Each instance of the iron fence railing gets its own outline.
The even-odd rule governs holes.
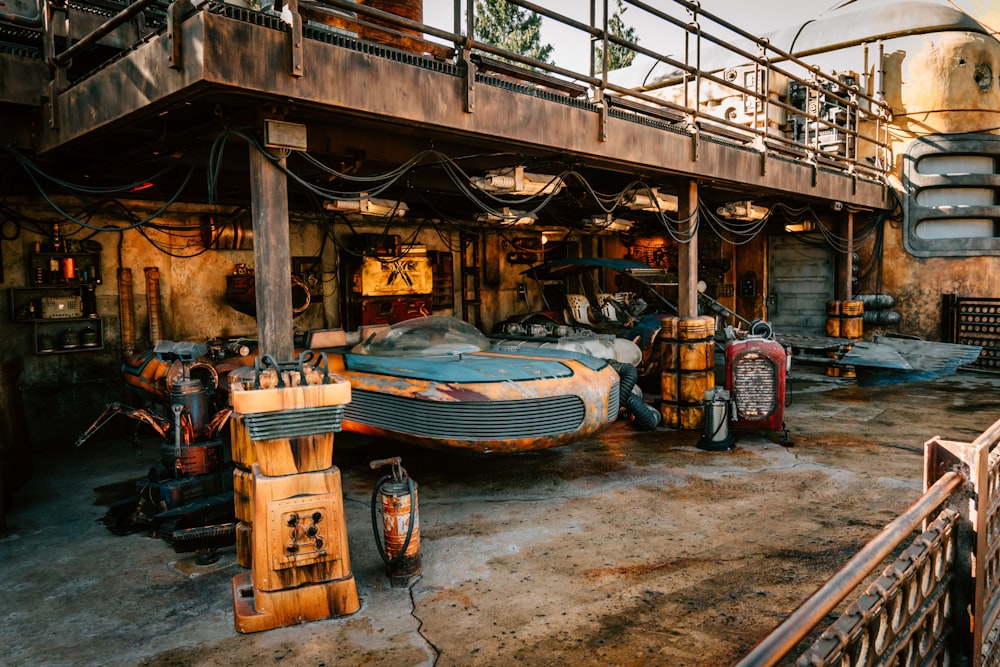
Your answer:
[[[799,667],[902,665],[965,665],[983,667],[1000,665],[1000,420],[969,444],[935,438],[925,443],[925,494],[885,528],[823,586],[745,656],[735,667],[775,665],[791,655],[807,635],[897,548],[907,540],[920,522],[924,529],[901,553],[819,637],[797,655]]]
[[[466,76],[466,111],[473,112],[477,71],[496,72],[505,78],[594,103],[603,116],[617,110],[617,117],[651,120],[692,136],[696,160],[698,139],[705,137],[743,145],[762,154],[772,153],[880,181],[892,167],[889,140],[890,109],[862,78],[825,71],[687,0],[668,0],[655,7],[641,0],[622,0],[630,21],[648,26],[646,33],[664,36],[653,45],[627,40],[608,28],[616,7],[607,0],[589,0],[589,20],[581,20],[550,8],[551,1],[504,0],[511,5],[559,25],[588,42],[590,53],[587,71],[543,61],[479,40],[475,33],[476,3],[469,0],[454,0],[454,26],[448,30],[349,0],[278,0],[264,12],[282,17],[284,28],[302,35],[304,22],[322,25],[342,33],[403,45],[407,50],[458,64]],[[57,88],[66,86],[65,68],[76,51],[81,51],[115,26],[134,17],[145,4],[162,11],[159,0],[141,0],[123,6],[122,12],[63,52],[56,52],[51,36],[46,39],[46,57],[56,70],[53,77]],[[645,58],[665,73],[653,83],[635,85],[608,69],[612,48]],[[65,18],[65,0],[46,1],[46,33]],[[174,0],[166,12],[174,18],[207,5],[202,0]]]
[[[455,33],[405,19],[347,0],[323,0],[317,3],[355,14],[360,22],[376,21],[379,26],[391,25],[453,44],[457,57],[472,64],[474,54],[513,65],[503,73],[538,83],[538,72],[549,76],[549,84],[573,84],[587,87],[592,100],[655,116],[673,118],[696,137],[704,135],[747,144],[760,152],[772,152],[879,179],[892,167],[888,136],[891,110],[877,93],[870,93],[855,80],[838,73],[828,73],[688,0],[670,0],[665,11],[640,0],[622,0],[624,8],[642,15],[632,20],[663,27],[664,45],[684,42],[683,57],[676,57],[616,35],[607,28],[614,9],[607,0],[590,0],[590,22],[583,22],[547,7],[546,3],[521,0],[504,0],[508,3],[582,34],[591,42],[589,72],[583,72],[525,56],[478,40],[475,34],[475,2],[454,0]],[[674,75],[664,77],[652,88],[624,85],[607,69],[607,59],[612,47],[645,57],[672,70]],[[736,97],[744,112],[736,119],[709,106],[721,96]],[[774,94],[778,79],[793,93]],[[716,63],[736,61],[742,64],[727,68]],[[712,61],[708,63],[707,48],[714,49]]]

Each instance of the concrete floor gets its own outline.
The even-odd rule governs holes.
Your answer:
[[[480,457],[432,451],[340,434],[333,461],[343,472],[350,555],[363,607],[355,615],[245,635],[234,631],[230,586],[238,567],[230,547],[213,566],[201,567],[163,542],[143,535],[113,536],[101,525],[103,488],[145,475],[160,443],[150,440],[138,459],[124,439],[112,438],[37,456],[35,477],[18,492],[8,521],[12,532],[0,542],[0,663],[7,665],[615,665],[720,666],[736,660],[920,493],[923,442],[935,435],[970,441],[1000,416],[1000,376],[965,374],[934,382],[867,389],[804,367],[793,371],[793,402],[785,414],[796,445],[782,448],[773,433],[743,435],[732,452],[709,453],[695,448],[698,433],[664,430],[644,434],[621,422],[597,439],[526,455]],[[369,496],[378,474],[367,467],[369,460],[398,454],[419,486],[424,573],[410,588],[390,589],[371,534]]]

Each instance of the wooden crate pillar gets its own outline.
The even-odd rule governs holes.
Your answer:
[[[240,522],[237,532],[237,555],[242,564],[249,559],[250,571],[237,574],[232,585],[235,628],[240,632],[253,632],[354,613],[361,607],[349,559],[340,472],[332,463],[334,433],[339,430],[344,405],[350,401],[350,384],[338,376],[327,376],[323,383],[259,387],[236,376],[231,388],[234,413],[231,421],[233,456],[238,468],[234,474],[236,515]]]

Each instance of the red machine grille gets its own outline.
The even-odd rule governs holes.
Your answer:
[[[758,338],[749,338],[744,340],[731,342],[726,349],[726,387],[730,393],[733,406],[731,420],[733,428],[764,430],[783,430],[783,412],[785,397],[787,355],[782,345],[770,339]]]
[[[735,394],[736,418],[741,421],[759,421],[769,419],[776,406],[777,391],[776,382],[778,377],[772,360],[758,352],[749,352],[739,358],[733,371],[732,387],[731,391]]]

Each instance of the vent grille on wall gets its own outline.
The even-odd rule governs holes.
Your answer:
[[[911,143],[904,158],[904,183],[906,198],[906,219],[903,235],[905,248],[913,255],[922,257],[947,256],[1000,255],[1000,158],[1000,136],[981,134],[924,137]]]

